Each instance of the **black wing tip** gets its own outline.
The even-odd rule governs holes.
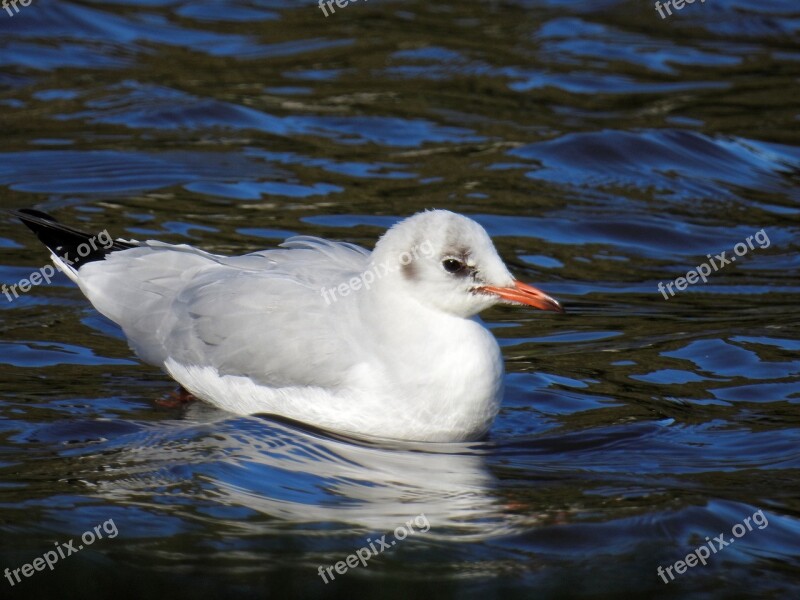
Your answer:
[[[52,215],[36,209],[28,208],[23,208],[21,209],[9,209],[8,212],[24,221],[24,219],[32,217],[53,222],[58,222]]]
[[[78,269],[87,263],[105,259],[107,255],[117,251],[133,248],[135,244],[112,239],[106,230],[95,235],[60,223],[55,218],[45,212],[28,208],[7,211],[17,218],[31,230],[46,247],[74,268]],[[104,241],[103,245],[98,245],[97,240]]]

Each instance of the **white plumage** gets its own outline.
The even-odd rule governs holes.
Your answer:
[[[424,441],[458,441],[475,439],[486,433],[497,413],[502,393],[503,363],[497,342],[475,315],[498,302],[526,304],[547,310],[561,310],[556,300],[513,279],[482,227],[466,217],[437,209],[412,216],[389,229],[371,252],[350,244],[303,236],[291,238],[278,248],[236,257],[217,256],[186,245],[172,245],[156,241],[140,242],[74,268],[66,265],[54,250],[54,262],[77,283],[96,309],[121,326],[134,351],[146,362],[161,367],[192,394],[220,408],[241,414],[272,413],[328,429],[355,434]]]

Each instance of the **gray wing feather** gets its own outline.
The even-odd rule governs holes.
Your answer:
[[[279,248],[236,257],[221,257],[188,246],[146,241],[136,248],[113,253],[104,260],[87,264],[77,273],[80,286],[99,311],[121,326],[135,351],[147,362],[161,366],[169,357],[185,365],[213,366],[223,374],[243,375],[268,385],[320,385],[336,387],[345,371],[360,358],[343,350],[357,334],[352,329],[353,320],[345,316],[353,308],[349,302],[326,303],[320,289],[335,287],[368,268],[370,253],[359,246],[304,236],[289,239]]]

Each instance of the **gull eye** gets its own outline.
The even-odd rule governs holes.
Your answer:
[[[454,274],[460,271],[465,268],[464,263],[456,259],[451,258],[448,258],[442,261],[443,268],[448,272]]]

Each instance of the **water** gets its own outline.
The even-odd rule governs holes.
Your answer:
[[[35,0],[12,17],[0,11],[0,196],[4,207],[36,206],[91,231],[193,244],[221,253],[257,250],[298,232],[371,244],[395,220],[430,206],[458,210],[483,223],[514,272],[565,301],[565,317],[504,307],[484,314],[503,346],[508,374],[503,410],[486,441],[458,445],[361,443],[267,418],[239,418],[196,403],[177,410],[158,404],[176,385],[132,356],[118,329],[97,314],[63,275],[9,302],[1,295],[0,568],[13,570],[99,526],[103,538],[12,586],[2,577],[2,597],[310,597],[335,596],[531,598],[790,598],[800,590],[800,401],[798,241],[800,9],[790,0],[708,0],[661,20],[649,1],[404,2],[383,0],[348,5],[326,18],[313,2],[128,0],[78,2]],[[0,282],[14,284],[45,264],[47,254],[21,225],[6,217],[0,224]],[[750,236],[751,245],[732,263],[667,299],[657,290],[724,251],[729,259]],[[326,584],[317,573],[384,535],[398,544]],[[722,533],[734,542],[680,575],[672,565]],[[416,533],[398,542],[393,531],[416,518]],[[657,567],[672,568],[676,579],[664,584]]]

